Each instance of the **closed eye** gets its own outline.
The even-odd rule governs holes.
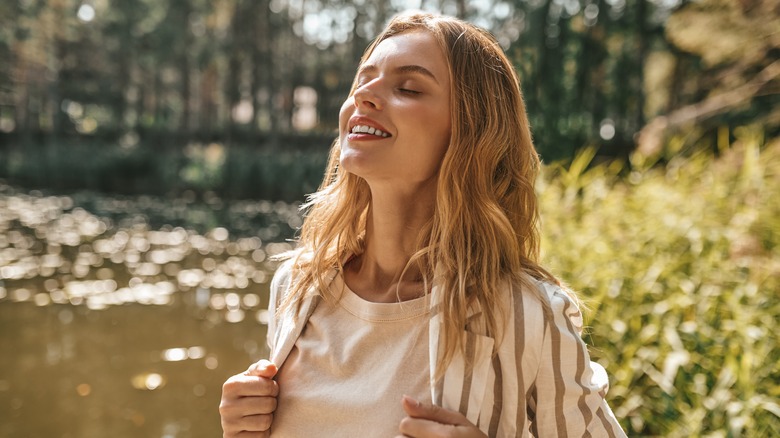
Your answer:
[[[398,90],[403,93],[406,94],[418,95],[422,93],[419,91],[414,90],[405,88],[399,88]]]

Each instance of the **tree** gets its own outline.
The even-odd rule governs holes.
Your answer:
[[[780,9],[772,0],[742,0],[738,2],[726,0],[704,0],[684,6],[673,13],[667,22],[666,33],[669,41],[678,49],[696,56],[701,60],[696,69],[677,69],[674,82],[688,82],[689,99],[655,118],[643,128],[638,137],[638,150],[642,155],[649,156],[661,153],[667,136],[682,128],[696,124],[703,132],[721,125],[759,123],[773,136],[780,126],[780,100],[777,96],[780,83],[780,37],[777,32],[777,24],[780,20]],[[719,38],[710,38],[716,31]]]

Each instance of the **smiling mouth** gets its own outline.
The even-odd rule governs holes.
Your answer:
[[[367,134],[385,138],[390,136],[390,134],[370,126],[364,125],[357,125],[352,128],[350,132],[353,134]]]

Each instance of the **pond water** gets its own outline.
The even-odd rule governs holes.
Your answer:
[[[0,437],[183,437],[222,436],[217,409],[223,380],[268,354],[265,341],[269,281],[276,264],[268,258],[291,248],[287,240],[301,221],[296,205],[263,201],[228,203],[209,195],[197,201],[191,193],[172,200],[144,197],[114,197],[85,193],[64,196],[22,191],[0,184]]]

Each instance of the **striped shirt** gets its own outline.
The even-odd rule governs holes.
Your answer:
[[[502,341],[493,356],[495,339],[485,336],[478,309],[472,309],[465,332],[466,346],[464,354],[456,354],[440,380],[431,379],[431,398],[437,405],[460,412],[490,437],[621,437],[625,435],[604,398],[608,387],[606,373],[602,367],[590,360],[586,345],[581,338],[582,318],[578,308],[560,287],[549,283],[532,280],[532,284],[540,290],[540,294],[528,293],[515,286],[505,294],[502,309],[508,309]],[[268,339],[272,362],[281,367],[320,299],[316,293],[307,297],[297,314],[274,315],[276,307],[289,288],[290,263],[285,263],[277,272],[271,285],[270,312]],[[429,353],[430,369],[435,371],[438,357],[442,313],[434,313],[429,323]],[[434,310],[441,292],[434,287],[431,302]],[[471,358],[472,368],[466,367],[466,356]],[[547,312],[539,297],[547,300]]]

